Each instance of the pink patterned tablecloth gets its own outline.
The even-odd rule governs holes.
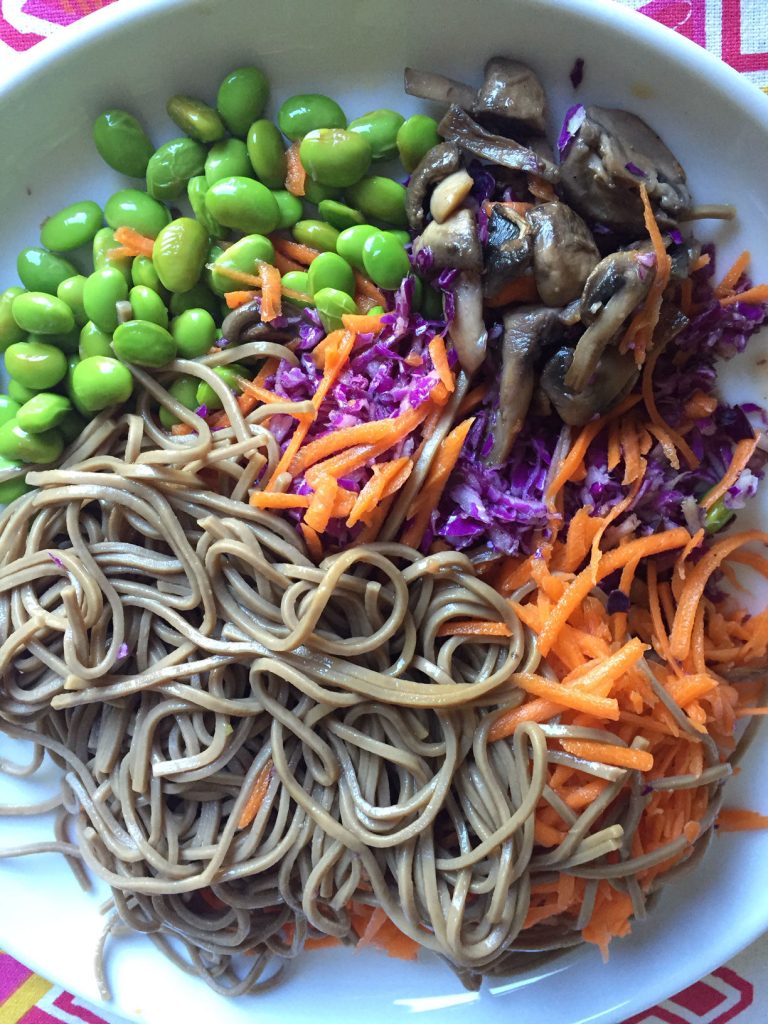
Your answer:
[[[768,0],[619,0],[708,49],[768,93]],[[768,1019],[768,935],[732,961],[668,1000],[623,1022],[632,1024],[764,1024]],[[90,1008],[65,990],[55,986],[0,950],[0,1024],[53,1024],[83,1022],[87,1024],[117,1024],[118,1018],[102,1009]],[[0,66],[24,59],[24,54],[46,37],[65,30],[68,25],[109,4],[113,0],[0,0]]]

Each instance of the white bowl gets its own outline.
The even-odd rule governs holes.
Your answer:
[[[458,0],[285,0],[267,5],[248,0],[123,0],[38,48],[0,88],[0,284],[15,282],[14,255],[25,245],[37,243],[37,227],[46,215],[76,198],[105,199],[122,180],[102,166],[89,139],[92,118],[112,104],[140,112],[157,141],[175,134],[163,111],[166,97],[179,91],[211,97],[224,72],[243,63],[258,63],[270,74],[276,99],[301,91],[326,91],[338,97],[351,115],[385,104],[410,112],[419,106],[401,93],[401,70],[406,63],[477,82],[485,59],[498,51],[528,60],[542,75],[557,119],[576,97],[605,105],[630,107],[658,130],[686,165],[697,201],[736,203],[739,222],[713,232],[725,261],[747,246],[753,251],[755,277],[768,279],[768,200],[764,173],[768,162],[768,100],[735,73],[677,35],[606,0],[483,0],[482,4]],[[466,994],[448,970],[434,960],[404,965],[374,953],[317,952],[293,967],[285,985],[272,993],[229,1004],[169,966],[149,944],[138,940],[116,946],[109,961],[119,1013],[147,1024],[187,1021],[325,1022],[340,1016],[390,1024],[414,1013],[450,1014],[453,1021],[516,1021],[555,1024],[620,1021],[692,983],[760,935],[768,925],[768,893],[764,880],[768,840],[768,833],[719,836],[701,864],[688,878],[670,887],[648,921],[636,925],[631,938],[615,943],[607,966],[593,947],[580,948],[542,972]],[[96,900],[82,895],[64,867],[55,857],[0,862],[0,946],[76,993],[96,999],[91,953],[100,927]],[[768,750],[762,741],[749,752],[741,776],[730,785],[728,803],[767,811]],[[768,381],[758,362],[765,348],[759,344],[729,368],[725,388],[730,397],[768,404]],[[48,832],[46,822],[0,821],[0,847]],[[585,59],[584,85],[575,94],[567,76],[577,56]],[[0,804],[10,803],[26,786],[0,781]],[[752,515],[765,522],[765,503]]]

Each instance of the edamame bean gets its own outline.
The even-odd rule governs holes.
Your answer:
[[[368,113],[350,122],[348,126],[350,131],[363,135],[369,143],[374,160],[393,158],[397,151],[396,141],[398,132],[405,120],[403,116],[395,111],[383,108]]]
[[[308,175],[319,184],[339,188],[345,188],[360,180],[371,164],[371,148],[364,136],[339,128],[320,128],[305,135],[300,145],[300,159]]]
[[[133,379],[128,368],[115,358],[100,356],[93,356],[79,361],[73,368],[71,376],[71,389],[73,398],[77,406],[88,412],[97,412],[115,404],[126,402],[133,392]]]
[[[327,333],[339,329],[343,326],[341,318],[343,314],[359,314],[359,309],[352,297],[344,292],[333,288],[325,288],[314,294],[314,301],[324,327]]]
[[[379,230],[371,224],[362,224],[347,228],[339,234],[336,245],[336,250],[346,261],[359,270],[363,270],[363,247],[368,238]]]
[[[385,307],[381,305],[377,305],[372,307],[368,310],[368,315],[373,315],[380,316],[386,312]]]
[[[212,288],[222,296],[228,292],[242,289],[242,283],[234,280],[226,274],[227,269],[254,275],[258,273],[260,262],[274,263],[275,255],[274,247],[269,239],[259,234],[252,234],[244,237],[222,252],[213,260],[211,282]]]
[[[198,404],[196,395],[199,382],[197,378],[183,375],[175,380],[168,389],[169,394],[187,409],[196,409]],[[161,425],[169,430],[180,420],[164,406],[160,406],[158,415]]]
[[[17,476],[4,480],[0,480],[0,505],[7,505],[14,501],[19,497],[28,492],[32,488],[27,484],[24,476]],[[0,475],[5,471],[16,470],[21,469],[22,462],[10,460],[0,456]]]
[[[248,233],[268,234],[277,228],[280,217],[278,205],[271,191],[262,183],[246,177],[234,176],[219,180],[209,188],[205,199],[207,208],[213,217],[223,225]]]
[[[8,346],[25,339],[27,333],[16,323],[12,313],[12,304],[15,298],[23,293],[24,289],[15,286],[5,290],[0,297],[0,352],[4,352]]]
[[[41,334],[65,334],[71,331],[75,325],[74,316],[69,306],[62,300],[46,293],[29,291],[23,293],[14,299],[11,308],[14,319],[19,327],[26,332]]]
[[[163,285],[172,292],[185,292],[190,290],[199,280],[207,254],[209,239],[205,229],[198,221],[185,217],[176,219],[162,229],[155,240],[153,251],[153,263]]]
[[[237,378],[249,376],[246,368],[238,364],[231,364],[228,366],[216,367],[213,371],[226,385],[232,392],[239,393],[241,389]],[[209,411],[214,411],[223,408],[222,400],[210,384],[204,381],[199,381],[196,393],[197,406],[203,406]]]
[[[159,147],[151,157],[146,170],[147,191],[153,198],[163,201],[177,199],[183,194],[191,177],[202,174],[207,154],[205,147],[195,140],[185,137],[172,140]]]
[[[185,134],[202,143],[213,143],[223,138],[225,134],[225,126],[218,112],[203,101],[193,97],[177,94],[169,99],[166,106],[167,113],[174,122]]]
[[[319,291],[329,288],[338,290],[353,297],[355,290],[355,282],[354,271],[347,261],[334,252],[322,252],[310,265],[307,273],[311,296],[315,296]]]
[[[285,296],[285,299],[303,306],[308,305],[314,305],[310,288],[309,278],[307,272],[301,271],[289,271],[282,276],[281,282],[283,287],[291,290],[306,296],[306,300],[299,300],[290,296]]]
[[[258,179],[270,189],[281,189],[285,181],[287,169],[285,147],[281,133],[271,121],[264,119],[253,122],[248,131],[247,142],[247,151],[253,171]]]
[[[162,284],[152,261],[150,257],[144,256],[138,256],[133,259],[131,270],[131,281],[134,286],[142,286],[149,287],[165,300],[169,294]]]
[[[187,191],[189,201],[196,219],[203,225],[209,236],[220,239],[225,233],[224,228],[210,215],[205,202],[205,196],[209,187],[206,177],[201,174],[190,179]]]
[[[169,223],[171,216],[166,207],[146,193],[136,189],[124,189],[113,194],[105,205],[104,214],[108,225],[113,229],[128,227],[148,237],[155,238],[162,228]]]
[[[78,270],[71,262],[44,249],[36,247],[31,247],[22,250],[17,259],[17,273],[22,283],[26,289],[55,295],[59,284],[66,279],[78,274]]]
[[[314,181],[311,177],[306,177],[304,199],[307,202],[317,206],[324,200],[331,199],[339,199],[342,195],[342,190],[334,187],[322,185]]]
[[[322,94],[298,94],[287,99],[281,106],[278,113],[278,125],[283,134],[293,141],[303,138],[307,133],[320,128],[345,128],[347,123],[343,110],[336,101]]]
[[[364,218],[360,212],[342,203],[332,199],[321,200],[317,207],[321,217],[339,231],[343,231],[350,227],[364,223]]]
[[[58,430],[62,437],[65,445],[71,444],[74,440],[80,436],[87,425],[88,419],[74,409],[64,416],[58,426]]]
[[[90,320],[105,333],[111,334],[118,325],[117,303],[128,299],[128,285],[122,273],[115,268],[107,267],[96,271],[87,278],[83,294],[84,308]]]
[[[442,293],[434,288],[430,285],[424,283],[421,304],[421,312],[425,319],[436,321],[442,321],[444,317],[443,302]]]
[[[176,343],[178,356],[185,359],[195,359],[206,354],[210,350],[217,338],[217,330],[216,323],[212,315],[207,310],[199,308],[186,310],[171,322],[171,332]]]
[[[363,246],[362,254],[364,270],[369,278],[379,287],[389,290],[396,290],[410,271],[410,262],[401,242],[389,232],[376,232],[368,237]]]
[[[406,190],[402,185],[390,178],[382,176],[372,176],[364,178],[346,190],[347,199],[370,220],[380,221],[399,227],[406,227],[408,222],[405,210]]]
[[[19,408],[16,419],[21,428],[31,434],[39,434],[51,429],[58,427],[72,409],[72,405],[69,399],[63,395],[47,392],[41,392]]]
[[[10,346],[5,353],[5,364],[8,375],[13,379],[25,387],[37,390],[44,390],[54,387],[65,377],[67,370],[67,360],[63,352],[54,346],[38,342],[21,342]]]
[[[71,332],[52,335],[29,334],[25,340],[29,343],[39,343],[47,345],[51,345],[59,349],[66,355],[77,352],[79,340],[79,331],[76,326]]]
[[[204,170],[205,177],[209,187],[223,179],[235,176],[249,178],[253,178],[253,171],[245,143],[238,139],[227,139],[216,144],[211,148],[205,161]]]
[[[278,229],[284,229],[291,228],[296,222],[302,218],[304,210],[303,204],[300,198],[293,195],[286,190],[281,189],[272,191],[272,193],[277,203],[280,216],[280,220],[277,226]]]
[[[94,270],[108,269],[114,269],[121,273],[128,285],[132,279],[132,265],[133,259],[129,257],[112,257],[111,252],[120,246],[116,241],[113,229],[107,227],[98,231],[93,241],[93,262]]]
[[[119,325],[113,334],[113,349],[116,356],[123,361],[142,366],[157,368],[165,366],[176,357],[176,343],[170,332],[157,324],[149,321],[135,319]]]
[[[188,309],[203,308],[214,316],[218,316],[220,309],[220,303],[217,297],[206,284],[201,281],[186,293],[173,293],[170,298],[169,309],[171,316],[176,317]]]
[[[145,176],[149,159],[153,152],[153,146],[142,126],[132,114],[118,109],[112,109],[104,112],[96,118],[92,128],[93,140],[100,155],[110,167],[126,176],[140,178]]]
[[[61,282],[57,289],[57,297],[68,305],[72,312],[77,327],[82,327],[87,319],[83,303],[83,292],[86,279],[84,275],[76,275]]]
[[[92,321],[88,321],[83,327],[80,333],[78,352],[80,358],[84,359],[94,356],[112,356],[112,336],[98,328]]]
[[[319,220],[308,219],[297,222],[292,229],[293,238],[301,244],[323,251],[335,251],[338,236],[339,232],[328,224]]]
[[[410,116],[399,128],[396,138],[396,145],[402,165],[409,173],[413,171],[427,152],[442,141],[437,129],[437,123],[434,118],[421,114]]]
[[[390,229],[388,233],[397,238],[401,245],[405,246],[410,244],[412,240],[411,236],[408,231],[401,229]]]
[[[226,126],[233,136],[245,137],[251,124],[262,116],[269,96],[269,83],[263,72],[258,68],[250,66],[236,69],[229,73],[221,83],[217,96],[217,108]]]
[[[169,320],[167,307],[158,294],[146,286],[136,286],[129,291],[129,300],[135,320],[148,321],[167,329]]]
[[[0,455],[6,459],[28,464],[48,464],[56,462],[62,453],[64,445],[62,435],[54,430],[33,434],[23,429],[15,419],[0,426]]]
[[[0,394],[0,425],[16,418],[19,410],[22,406],[6,394]]]
[[[8,396],[20,405],[22,405],[29,400],[42,389],[37,389],[29,388],[12,378],[8,380],[7,390]]]
[[[102,211],[98,204],[90,200],[86,200],[68,206],[46,219],[41,228],[40,239],[44,247],[55,252],[63,252],[73,250],[91,241],[102,225],[103,217]]]

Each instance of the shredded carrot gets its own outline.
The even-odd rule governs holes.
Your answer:
[[[466,636],[510,637],[512,634],[510,629],[504,623],[472,619],[460,620],[456,619],[445,623],[437,629],[437,637]]]
[[[683,437],[667,424],[657,409],[653,389],[653,373],[662,348],[658,345],[646,359],[642,379],[642,395],[645,406],[652,424],[664,430],[675,446],[682,455],[691,469],[697,468],[700,462]]]
[[[619,707],[616,699],[597,696],[577,686],[566,686],[561,683],[550,681],[541,676],[525,673],[518,673],[513,678],[516,685],[535,696],[563,707],[571,708],[599,718],[615,721],[619,720]],[[499,728],[499,719],[495,725]]]
[[[654,765],[654,756],[649,752],[606,743],[581,740],[568,740],[564,739],[559,742],[564,750],[574,756],[604,764],[646,772],[651,770]]]
[[[262,285],[262,296],[261,319],[265,322],[269,322],[279,317],[282,313],[281,296],[282,281],[280,271],[274,266],[263,261],[260,266],[260,274]]]
[[[717,398],[713,395],[707,395],[703,392],[697,390],[685,404],[684,409],[685,416],[691,420],[697,420],[709,417],[716,410],[718,403]]]
[[[341,941],[338,937],[330,935],[306,938],[303,949],[310,951],[320,949],[337,947],[341,945]]]
[[[691,278],[686,278],[680,284],[680,298],[679,303],[681,312],[686,316],[690,318],[694,315],[693,290],[693,282]]]
[[[761,284],[750,288],[742,292],[726,296],[720,299],[720,304],[724,307],[738,303],[757,304],[768,302],[768,284]]]
[[[490,389],[488,384],[481,384],[469,391],[461,402],[457,410],[457,418],[464,417],[477,408],[484,401],[488,394]]]
[[[739,441],[734,449],[730,465],[719,483],[713,488],[708,493],[700,502],[701,507],[706,510],[710,509],[715,502],[726,494],[730,488],[736,484],[741,473],[746,467],[756,448],[759,441],[759,437]]]
[[[444,385],[450,394],[455,390],[455,382],[454,375],[450,368],[444,341],[440,335],[436,335],[430,342],[428,347],[431,359],[440,380]]]
[[[250,504],[257,508],[270,509],[308,508],[310,504],[310,496],[268,491],[255,491],[250,498]]]
[[[437,506],[453,469],[458,459],[465,440],[475,418],[469,418],[458,425],[445,437],[440,446],[421,492],[409,509],[407,516],[411,521],[402,535],[402,543],[418,549],[432,513]]]
[[[404,483],[413,467],[411,458],[403,457],[386,463],[375,464],[372,468],[372,476],[360,491],[346,522],[347,527],[352,527],[360,520],[367,523],[385,494],[389,485],[397,479],[401,477],[400,487]],[[403,476],[403,471],[407,468],[408,472]]]
[[[717,820],[717,828],[723,832],[729,832],[755,830],[768,828],[768,815],[764,815],[754,811],[741,809],[733,809],[725,808],[719,814]]]
[[[294,261],[303,267],[305,267],[312,263],[320,254],[320,250],[286,239],[275,236],[270,236],[270,239],[276,251],[285,257]]]
[[[288,192],[294,196],[302,198],[305,194],[306,172],[300,158],[300,141],[294,141],[288,148],[286,155],[286,161],[287,171],[285,181],[285,187]]]
[[[242,830],[249,827],[256,817],[263,803],[268,791],[274,769],[273,760],[269,758],[257,775],[253,783],[253,787],[243,808],[238,823],[238,829]]]
[[[707,253],[701,253],[691,265],[691,273],[694,273],[702,269],[711,263],[711,256]]]
[[[121,226],[116,229],[114,233],[115,241],[127,249],[132,250],[132,255],[137,256],[142,255],[151,258],[153,254],[154,246],[154,239],[144,235],[129,227]]]
[[[282,275],[291,272],[302,272],[306,269],[302,264],[298,263],[279,252],[275,249],[274,264],[278,269]]]
[[[335,500],[339,489],[339,484],[337,478],[330,476],[324,476],[318,483],[314,493],[311,498],[303,521],[320,535],[326,530],[331,517]]]
[[[385,297],[381,291],[373,282],[358,271],[355,271],[355,301],[360,308],[371,308],[374,306],[382,306],[386,307],[386,301]]]
[[[234,290],[226,293],[224,297],[226,304],[229,309],[237,309],[251,301],[257,295],[257,291],[245,290]]]
[[[310,556],[315,562],[321,562],[323,555],[323,550],[319,535],[313,528],[303,521],[299,526]]]
[[[217,273],[235,282],[246,285],[253,289],[262,289],[262,278],[260,274],[254,274],[241,271],[236,268],[228,266],[221,266],[217,268]]]
[[[719,284],[715,287],[714,291],[715,297],[722,298],[730,294],[745,272],[750,262],[750,255],[749,251],[743,251],[723,277]]]
[[[500,308],[515,303],[535,302],[539,300],[539,295],[534,277],[530,275],[525,275],[504,284],[499,291],[485,301],[485,305],[490,308]]]
[[[653,334],[658,323],[663,295],[671,276],[671,259],[666,250],[661,232],[655,219],[645,184],[640,184],[640,194],[643,206],[645,226],[651,241],[656,260],[654,277],[642,308],[635,314],[619,346],[621,352],[633,350],[635,359],[638,366],[642,364],[652,345]]]
[[[379,314],[368,314],[364,315],[356,314],[343,314],[341,319],[345,329],[353,331],[359,334],[370,333],[377,333],[383,329],[384,325]]]

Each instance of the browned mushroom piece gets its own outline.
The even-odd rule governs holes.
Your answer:
[[[413,243],[414,256],[426,248],[431,252],[434,268],[453,268],[470,271],[478,274],[482,271],[483,258],[475,218],[469,209],[460,209],[441,224],[432,220]]]
[[[598,263],[585,283],[581,303],[581,321],[589,326],[576,344],[572,362],[567,372],[565,383],[572,392],[582,391],[594,372],[604,350],[619,334],[625,322],[647,295],[654,276],[654,270],[642,264],[642,254],[636,251],[620,251],[606,257]]]
[[[495,465],[502,463],[508,456],[527,415],[534,389],[535,379],[534,366],[536,358],[544,347],[556,341],[563,329],[559,317],[559,311],[550,307],[537,305],[518,307],[505,313],[503,321],[502,362],[498,411],[492,428],[493,446],[488,456],[488,462]]]
[[[527,134],[543,135],[546,129],[547,102],[543,87],[534,72],[525,64],[503,57],[495,56],[486,63],[483,84],[478,91],[472,111],[480,120],[495,125],[500,121],[508,122],[510,129]]]
[[[405,207],[410,227],[415,231],[420,231],[424,225],[425,219],[424,204],[431,186],[447,177],[458,170],[461,164],[461,156],[458,146],[450,142],[445,142],[432,147],[425,155],[411,175],[406,191]]]
[[[505,283],[522,275],[532,263],[532,231],[527,219],[505,203],[492,203],[488,224],[488,237],[484,248],[485,270],[483,288],[487,298],[497,294]]]
[[[644,233],[643,209],[639,191],[639,184],[645,185],[658,222],[663,227],[671,227],[691,209],[691,199],[683,168],[659,136],[640,118],[626,111],[592,106],[586,108],[583,121],[576,131],[560,168],[560,180],[566,199],[589,223],[599,223],[622,236],[639,237]]]
[[[580,295],[588,277],[600,260],[600,255],[592,235],[584,220],[567,205],[558,201],[534,206],[526,215],[533,231],[533,272],[539,294],[543,302],[548,306],[562,307]]]
[[[604,351],[586,387],[578,392],[570,391],[565,382],[574,354],[573,348],[561,347],[545,364],[540,377],[540,385],[561,418],[567,425],[578,426],[585,424],[595,416],[607,411],[628,394],[637,379],[639,372],[631,353],[621,354],[614,347]]]
[[[407,67],[404,73],[404,89],[407,94],[440,103],[455,104],[466,109],[472,109],[477,91],[473,87],[442,75]]]
[[[461,149],[489,162],[509,169],[537,175],[550,182],[557,182],[559,170],[550,160],[540,156],[530,148],[511,139],[487,131],[467,114],[461,107],[452,104],[438,126],[438,132],[445,139],[456,143]]]
[[[454,317],[448,329],[448,336],[452,342],[457,354],[460,366],[470,378],[479,368],[485,359],[487,343],[487,333],[483,316],[483,300],[480,274],[464,271],[457,276],[453,291],[455,307]]]

